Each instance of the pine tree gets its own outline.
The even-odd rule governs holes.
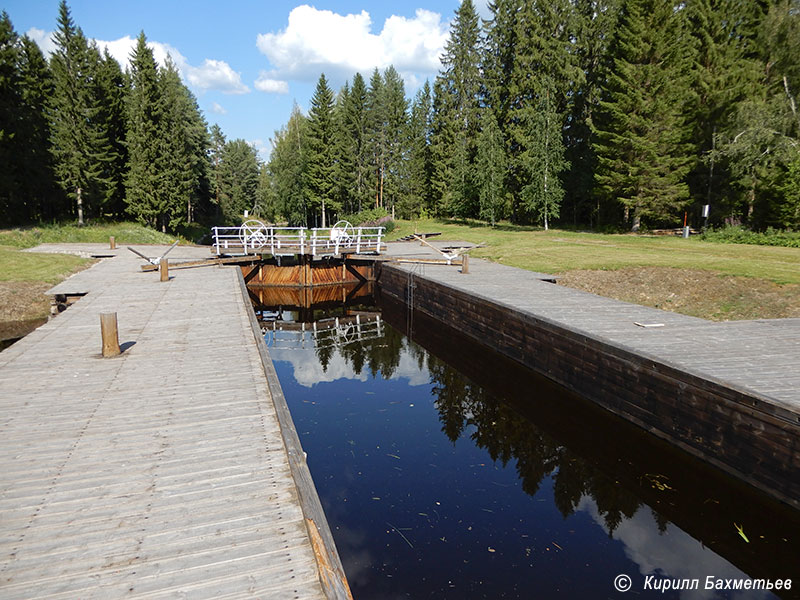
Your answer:
[[[128,150],[129,166],[126,181],[126,199],[129,213],[141,222],[153,227],[160,226],[165,230],[166,226],[167,207],[162,194],[159,167],[162,155],[159,147],[162,142],[161,134],[160,111],[161,105],[157,66],[151,50],[147,47],[145,33],[141,32],[137,40],[137,44],[131,56],[130,67],[130,89],[127,104],[127,130],[126,141]]]
[[[478,138],[476,162],[476,175],[480,207],[479,217],[490,222],[494,226],[498,220],[504,217],[505,195],[505,177],[507,161],[505,154],[505,143],[493,112],[489,109],[484,109],[482,116],[482,128]]]
[[[686,26],[686,11],[676,10],[672,0],[628,0],[622,13],[614,48],[615,68],[609,73],[607,100],[601,103],[604,118],[598,124],[596,150],[599,162],[596,182],[599,189],[610,202],[619,201],[625,209],[625,223],[632,223],[632,230],[638,230],[644,218],[651,223],[675,223],[689,200],[686,177],[691,166],[690,126],[686,117],[694,98],[690,87],[694,47]]]
[[[328,85],[325,75],[321,74],[311,101],[311,106],[308,119],[306,164],[307,168],[306,185],[310,211],[315,215],[319,215],[321,226],[326,228],[328,220],[328,212],[336,212],[341,208],[333,201],[334,184],[333,180],[334,168],[333,152],[334,132],[333,112],[334,104],[333,92]]]

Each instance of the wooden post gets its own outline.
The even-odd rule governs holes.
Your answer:
[[[121,352],[119,344],[117,317],[116,313],[100,313],[102,344],[102,357],[111,357],[118,356]]]
[[[169,279],[168,259],[162,258],[160,261],[159,269],[160,273],[160,282],[168,281]]]
[[[469,255],[467,254],[463,254],[462,257],[462,266],[461,273],[464,274],[468,274],[469,272]]]
[[[111,250],[115,250],[116,248],[115,236],[110,236],[109,239],[110,248]]]

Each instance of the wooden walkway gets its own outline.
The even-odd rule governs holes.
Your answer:
[[[141,273],[143,261],[124,249],[109,251],[100,246],[40,247],[39,251],[84,251],[88,254],[116,255],[54,287],[51,293],[88,294],[63,313],[0,354],[0,598],[317,598],[346,597],[341,581],[330,583],[331,572],[341,573],[338,557],[326,555],[321,540],[330,538],[326,523],[309,519],[309,491],[299,489],[298,470],[305,468],[300,449],[287,447],[281,391],[254,335],[250,308],[240,290],[238,269],[213,267],[177,271],[169,282],[160,282],[158,273]],[[117,358],[101,359],[99,313],[117,312],[123,354]],[[168,256],[172,260],[207,257],[207,248],[177,248]],[[158,257],[166,248],[150,248],[145,252]]]
[[[566,287],[543,283],[550,276],[472,258],[468,275],[461,275],[460,266],[402,265],[403,270],[506,306],[511,310],[522,311],[606,342],[610,342],[643,355],[670,362],[684,370],[742,388],[800,414],[800,319],[786,319],[716,322],[607,298]],[[389,244],[388,257],[419,255],[434,257],[435,253],[420,247],[418,243]],[[641,327],[659,324],[663,327]],[[438,241],[437,245],[453,244]]]

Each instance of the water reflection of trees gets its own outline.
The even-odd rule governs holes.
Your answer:
[[[325,370],[335,352],[339,353],[359,376],[366,367],[373,377],[393,378],[405,352],[422,368],[426,367],[430,374],[433,393],[443,432],[454,443],[467,433],[475,445],[486,450],[491,458],[505,466],[513,461],[524,491],[532,496],[537,494],[545,477],[552,477],[554,502],[565,519],[575,512],[584,496],[592,497],[610,532],[614,531],[624,519],[632,517],[641,505],[640,501],[617,482],[554,439],[485,388],[472,382],[445,362],[437,358],[393,328],[388,326],[384,336],[361,344],[352,344],[337,348],[316,348],[317,356]],[[668,521],[656,515],[659,526],[663,531]]]
[[[434,385],[433,390],[443,432],[454,442],[469,431],[469,437],[477,446],[486,450],[491,458],[505,466],[513,460],[523,489],[527,494],[536,495],[545,477],[552,476],[554,503],[565,518],[575,512],[584,496],[592,497],[610,532],[614,531],[624,518],[631,518],[641,505],[640,501],[616,482],[548,435],[484,388],[472,383],[442,361],[428,354],[428,368]]]
[[[354,343],[336,347],[332,346],[322,348],[316,347],[316,355],[324,371],[326,371],[331,359],[337,353],[350,365],[356,375],[361,375],[365,367],[374,378],[380,374],[385,380],[393,377],[400,363],[401,356],[406,347],[404,336],[393,328],[387,327],[383,336],[359,343]]]

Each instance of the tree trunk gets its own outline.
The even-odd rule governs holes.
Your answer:
[[[84,224],[83,206],[82,195],[82,190],[79,186],[77,189],[76,187],[77,199],[78,223],[79,226],[83,226]]]

